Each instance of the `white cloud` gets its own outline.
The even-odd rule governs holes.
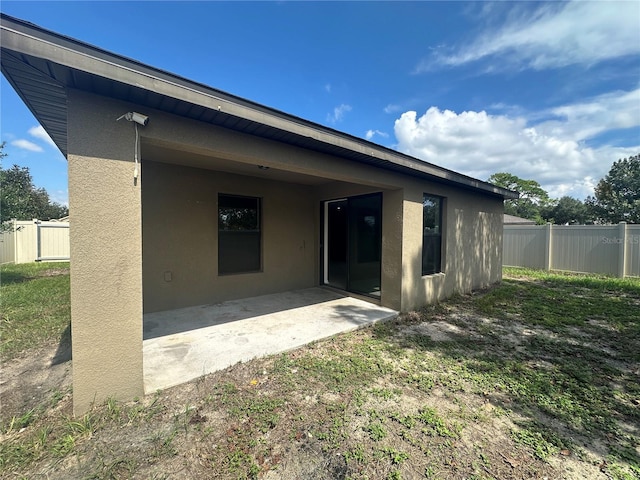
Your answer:
[[[19,139],[12,141],[10,144],[18,148],[34,152],[41,152],[44,150],[40,146],[30,141],[23,139]]]
[[[388,104],[383,110],[384,112],[388,114],[395,113],[401,110],[401,106],[396,104]]]
[[[371,140],[373,137],[377,135],[384,138],[388,138],[389,137],[388,133],[378,130],[371,130],[371,129],[366,132],[365,137],[367,140]]]
[[[47,143],[52,147],[57,148],[57,147],[53,141],[45,130],[41,125],[39,125],[29,129],[28,133],[32,136]]]
[[[330,83],[326,83],[328,84],[325,84],[324,88],[327,93],[331,93],[332,87]]]
[[[637,153],[640,149],[640,145],[628,148],[608,146],[593,148],[584,145],[576,135],[583,130],[573,127],[570,121],[559,123],[557,130],[549,130],[547,125],[529,125],[526,118],[469,111],[458,114],[452,111],[431,107],[420,118],[415,111],[404,112],[396,121],[394,129],[400,151],[433,163],[483,180],[497,172],[509,172],[522,178],[536,180],[555,198],[566,195],[582,198],[593,193],[593,185],[608,172],[613,161]],[[581,111],[579,104],[574,106],[576,111]],[[567,105],[568,111],[574,111]]]
[[[612,92],[595,97],[583,103],[562,106],[550,109],[548,112],[559,120],[550,120],[539,125],[538,129],[546,133],[558,136],[570,136],[577,140],[584,140],[613,129],[625,129],[640,126],[640,88],[629,92]]]
[[[638,26],[640,7],[639,2],[604,2],[574,1],[563,4],[545,4],[534,12],[509,18],[497,31],[488,31],[477,38],[465,41],[465,46],[444,52],[445,48],[437,48],[432,57],[421,62],[416,68],[417,73],[429,70],[439,65],[458,66],[486,58],[499,56],[500,65],[493,65],[492,69],[515,65],[539,70],[577,64],[591,65],[608,59],[640,54],[640,40]]]
[[[69,206],[68,197],[68,190],[56,190],[48,193],[51,201],[55,202],[68,207]]]
[[[327,121],[330,123],[336,123],[342,121],[346,113],[352,110],[351,106],[347,104],[342,104],[334,108],[332,114],[327,114]]]
[[[42,126],[38,125],[33,127],[28,130],[29,135],[38,140],[44,142],[53,147],[58,148]],[[25,150],[33,152],[42,152],[45,150],[39,145],[29,140],[23,139],[16,139],[9,142],[13,146]]]

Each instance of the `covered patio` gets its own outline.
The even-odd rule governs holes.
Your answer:
[[[149,393],[185,382],[241,362],[294,349],[305,344],[395,317],[398,312],[361,299],[345,295],[328,288],[316,287],[212,304],[144,314],[143,360],[144,370],[144,392]]]

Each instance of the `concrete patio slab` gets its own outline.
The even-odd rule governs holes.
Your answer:
[[[366,301],[346,296],[324,288],[311,288],[221,303],[146,314],[144,316],[144,334],[143,349],[145,394],[180,384],[240,362],[297,348],[308,343],[394,317],[398,312]]]

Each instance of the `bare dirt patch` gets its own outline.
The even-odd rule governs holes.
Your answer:
[[[70,392],[71,386],[71,366],[69,345],[61,348],[54,343],[44,347],[36,349],[10,360],[3,361],[0,370],[0,425],[7,425],[13,417],[19,417],[30,411],[46,408],[60,400]]]

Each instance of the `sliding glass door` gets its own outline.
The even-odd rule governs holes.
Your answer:
[[[324,202],[324,283],[342,289],[371,296],[380,297],[381,244],[382,230],[381,224],[382,202],[382,194],[374,194]]]

